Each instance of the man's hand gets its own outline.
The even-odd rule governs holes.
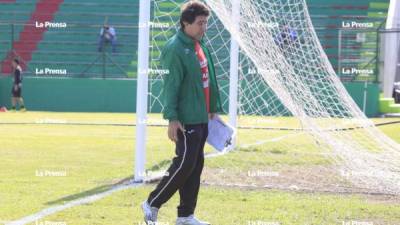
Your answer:
[[[178,141],[178,130],[185,132],[185,131],[182,125],[179,121],[170,121],[168,127],[168,136],[171,141],[176,142]]]
[[[14,85],[14,91],[18,91],[19,87],[18,85]]]

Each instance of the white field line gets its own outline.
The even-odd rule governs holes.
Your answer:
[[[47,208],[40,211],[36,213],[22,218],[14,221],[10,221],[4,224],[7,225],[23,225],[37,221],[45,217],[56,213],[76,206],[89,203],[94,202],[110,195],[116,192],[140,186],[143,183],[132,183],[128,185],[127,184],[123,184],[116,186],[113,188],[107,191],[78,199],[67,203],[62,205],[59,205]]]

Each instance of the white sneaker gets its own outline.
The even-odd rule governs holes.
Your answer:
[[[211,225],[211,224],[207,222],[201,221],[195,218],[194,215],[191,215],[187,217],[178,217],[176,221],[176,225]]]
[[[158,208],[150,206],[147,201],[144,201],[141,206],[144,214],[144,219],[145,223],[149,225],[156,224],[158,212]]]

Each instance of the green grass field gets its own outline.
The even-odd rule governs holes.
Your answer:
[[[53,206],[62,205],[72,201],[111,189],[119,181],[132,178],[135,142],[135,114],[85,113],[16,112],[0,114],[0,152],[1,156],[0,171],[0,224],[19,219]],[[319,192],[291,191],[273,188],[221,186],[205,183],[200,192],[197,216],[215,225],[256,224],[345,224],[349,222],[368,222],[372,224],[395,225],[400,223],[400,200],[397,196],[354,194],[340,194],[333,192]],[[290,131],[240,129],[238,143],[241,148],[237,151],[222,157],[210,158],[206,160],[205,180],[218,169],[235,170],[266,169],[282,172],[313,167],[329,168],[331,162],[324,157],[319,148],[309,142],[306,136],[300,135],[277,142],[264,143],[254,146],[246,146],[261,139],[290,135]],[[153,187],[152,183],[117,192],[98,201],[74,207],[48,216],[31,224],[108,225],[142,224],[142,215],[139,206]],[[157,165],[165,166],[174,153],[172,143],[168,141],[165,127],[148,127],[148,166]],[[264,119],[249,117],[243,119],[245,125],[262,124],[272,127],[298,127],[298,122],[290,118]],[[160,224],[174,224],[178,199],[176,196],[160,210]],[[400,142],[400,124],[393,124],[378,127],[395,141]],[[149,123],[163,122],[159,115],[151,115]],[[375,124],[392,121],[397,119],[374,119]],[[206,152],[212,152],[211,148],[207,147]]]

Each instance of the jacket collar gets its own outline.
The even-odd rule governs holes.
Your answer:
[[[184,33],[182,29],[179,30],[177,35],[180,40],[185,44],[192,46],[196,45],[195,44],[195,41],[190,37],[186,34]],[[203,39],[199,41],[201,42],[199,43],[204,44],[203,40]]]

